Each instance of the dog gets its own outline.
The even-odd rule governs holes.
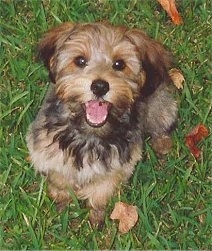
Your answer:
[[[27,137],[27,144],[32,162],[36,170],[46,176],[48,196],[55,202],[59,211],[63,210],[71,201],[70,191],[74,192],[78,199],[85,200],[90,211],[89,218],[93,226],[101,226],[104,221],[106,205],[121,183],[126,182],[132,174],[137,163],[142,159],[143,143],[145,137],[150,135],[153,148],[157,154],[166,154],[172,147],[171,132],[177,120],[177,104],[171,89],[171,81],[168,71],[172,63],[172,57],[162,44],[152,39],[142,31],[138,29],[132,29],[122,26],[114,26],[108,23],[89,23],[75,24],[66,22],[47,32],[41,40],[38,46],[39,56],[48,70],[51,83],[43,104],[34,122],[30,125]]]

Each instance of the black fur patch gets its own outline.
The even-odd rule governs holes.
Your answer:
[[[143,64],[143,68],[146,73],[146,80],[144,85],[141,91],[141,96],[143,97],[147,97],[154,93],[157,88],[158,88],[160,84],[164,83],[168,83],[171,81],[166,68],[161,61],[161,65],[156,67],[155,66],[148,63],[148,60],[146,63],[145,61],[141,64]]]
[[[82,119],[82,115],[81,111],[76,117],[64,117],[64,104],[55,97],[47,100],[47,107],[45,111],[46,121],[44,128],[51,132],[56,132],[52,143],[58,142],[60,149],[62,149],[67,159],[71,155],[75,160],[75,164],[77,169],[83,168],[83,159],[86,154],[88,157],[88,163],[90,164],[98,159],[107,169],[113,168],[111,166],[111,162],[113,147],[116,147],[119,155],[119,160],[121,164],[123,164],[130,161],[131,151],[131,144],[137,143],[141,138],[136,136],[142,134],[136,128],[138,115],[136,113],[136,109],[133,109],[122,116],[121,118],[117,119],[112,116],[110,117],[109,122],[111,124],[112,130],[105,136],[89,135],[83,131],[83,123],[86,123]],[[61,130],[62,126],[66,129]]]

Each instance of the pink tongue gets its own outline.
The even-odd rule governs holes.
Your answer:
[[[109,103],[107,102],[102,102],[95,100],[91,100],[93,101],[90,101],[85,104],[86,110],[86,117],[89,123],[90,122],[92,124],[97,126],[102,124],[103,123],[104,123],[107,118],[108,113]]]

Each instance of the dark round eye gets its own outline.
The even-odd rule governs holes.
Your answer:
[[[75,58],[74,61],[75,65],[81,68],[83,68],[87,66],[87,59],[86,58],[82,56],[79,56]]]
[[[114,70],[119,71],[125,70],[124,69],[126,66],[125,62],[123,61],[125,60],[120,59],[118,60],[116,60],[113,64],[112,66]]]

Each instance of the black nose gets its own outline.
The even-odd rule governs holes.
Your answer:
[[[91,85],[91,90],[96,96],[100,97],[106,94],[109,90],[109,83],[107,81],[99,79],[95,80],[94,80]]]

